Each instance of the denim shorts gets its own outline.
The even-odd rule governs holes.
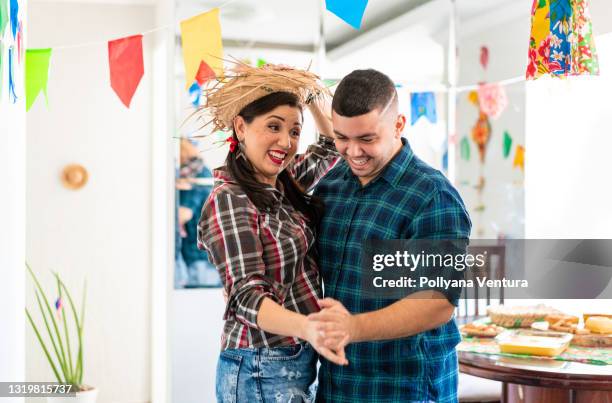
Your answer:
[[[308,343],[291,346],[271,348],[239,349],[228,349],[221,352],[217,366],[216,383],[216,394],[218,402],[227,403],[285,403],[313,402],[316,392],[317,353]]]

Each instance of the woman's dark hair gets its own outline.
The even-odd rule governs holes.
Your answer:
[[[256,207],[261,210],[271,208],[276,201],[267,186],[257,181],[253,167],[246,157],[237,157],[237,152],[229,152],[225,162],[228,172],[239,185]],[[285,195],[294,207],[308,218],[312,228],[316,228],[323,212],[323,203],[319,198],[306,194],[288,171],[284,169],[278,176],[278,180],[282,183]],[[257,117],[267,113],[279,106],[286,105],[302,110],[297,97],[293,93],[283,92],[275,92],[256,100],[243,108],[238,115],[242,117],[248,125]],[[232,136],[237,142],[237,137],[234,129]]]

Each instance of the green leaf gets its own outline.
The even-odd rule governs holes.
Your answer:
[[[62,358],[60,354],[54,337],[49,325],[45,311],[42,306],[42,302],[41,302],[38,290],[34,290],[36,299],[38,303],[39,309],[43,318],[46,328],[54,350],[63,374],[65,375],[63,370],[64,366],[62,362]],[[66,379],[63,380],[66,381]]]
[[[34,331],[45,354],[59,383],[64,383],[61,378],[56,367],[40,334],[32,319],[32,318],[29,312],[26,307],[26,314],[29,321]]]
[[[82,383],[83,366],[82,363],[83,359],[82,348],[82,335],[83,329],[81,321],[79,319],[75,305],[71,295],[63,282],[56,273],[55,274],[58,280],[68,299],[77,329],[77,333],[78,337],[79,347],[77,355],[76,371],[75,378],[76,386],[80,386]],[[85,291],[84,293],[82,309],[82,318],[84,318],[84,305]]]
[[[66,340],[66,348],[68,356],[69,383],[73,384],[75,375],[73,368],[72,357],[70,344],[70,340],[65,312],[63,305],[63,300],[62,303],[62,308],[61,306],[65,338]],[[58,296],[61,300],[62,296],[62,288],[60,284],[60,279],[58,274],[54,273],[56,278],[58,294]]]

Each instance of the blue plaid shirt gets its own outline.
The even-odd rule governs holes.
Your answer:
[[[361,294],[361,260],[362,242],[367,239],[470,239],[471,221],[459,194],[442,174],[425,163],[414,154],[406,140],[402,138],[403,146],[379,176],[363,187],[343,160],[323,178],[315,190],[315,194],[322,198],[326,207],[319,231],[318,244],[325,296],[338,300],[352,313],[362,313],[381,309],[396,301],[385,299],[369,299]],[[317,402],[395,402],[418,401],[457,402],[457,375],[458,367],[455,347],[461,339],[454,319],[441,327],[406,338],[392,340],[355,343],[345,347],[349,366],[337,366],[321,358]],[[451,299],[452,304],[457,305],[457,300]]]

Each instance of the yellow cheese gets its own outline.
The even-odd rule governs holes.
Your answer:
[[[606,317],[596,316],[592,316],[587,319],[585,325],[586,328],[595,333],[604,334],[608,334],[612,333],[612,319]]]

